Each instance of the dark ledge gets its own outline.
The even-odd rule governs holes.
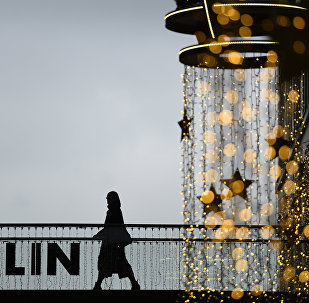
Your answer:
[[[0,300],[3,302],[15,301],[26,302],[38,302],[45,303],[44,300],[49,302],[50,301],[60,300],[63,302],[73,300],[73,302],[82,302],[86,303],[101,302],[116,303],[121,302],[148,303],[152,302],[161,303],[169,302],[184,303],[188,297],[185,291],[181,290],[142,290],[138,291],[124,290],[104,290],[100,291],[86,290],[40,290],[36,291],[32,290],[0,290]],[[278,292],[262,294],[254,297],[250,294],[245,292],[242,298],[236,300],[231,298],[231,292],[208,292],[194,292],[194,296],[196,297],[196,301],[189,300],[188,302],[197,302],[218,303],[223,300],[224,303],[229,302],[239,303],[250,302],[267,302],[278,303],[283,301],[286,302],[297,303],[308,302],[308,296],[298,296],[292,293],[288,293]]]

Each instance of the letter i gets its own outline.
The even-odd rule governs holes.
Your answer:
[[[31,256],[31,275],[40,275],[41,273],[41,243],[32,243]]]

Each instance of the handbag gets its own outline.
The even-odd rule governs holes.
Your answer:
[[[117,245],[126,246],[132,243],[133,242],[131,236],[127,230],[124,226],[106,226],[101,230],[98,233],[92,237],[95,239],[102,240],[102,244],[105,245]]]

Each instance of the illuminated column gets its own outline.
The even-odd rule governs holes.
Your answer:
[[[178,122],[181,128],[183,189],[183,209],[184,223],[191,225],[185,233],[186,245],[184,249],[185,271],[185,285],[188,290],[208,290],[231,291],[232,298],[239,299],[247,292],[253,298],[267,292],[275,293],[284,289],[293,290],[296,286],[287,286],[296,276],[306,283],[307,268],[305,264],[301,272],[297,272],[292,252],[300,238],[294,235],[302,233],[300,225],[296,218],[300,211],[302,202],[298,202],[294,195],[303,195],[297,182],[299,165],[303,158],[300,136],[304,131],[307,108],[306,99],[306,77],[304,72],[292,77],[282,77],[280,42],[273,38],[277,30],[289,23],[301,30],[306,18],[307,11],[300,1],[219,1],[195,1],[177,0],[177,9],[165,16],[166,26],[169,30],[196,36],[198,44],[182,49],[179,53],[179,61],[184,64],[183,85],[183,118]],[[294,53],[300,52],[300,48],[294,47]],[[296,228],[289,228],[291,221]]]

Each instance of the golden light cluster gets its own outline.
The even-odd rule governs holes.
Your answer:
[[[309,270],[308,262],[296,263],[309,257],[302,249],[295,252],[302,244],[303,238],[309,238],[309,221],[304,226],[307,208],[303,207],[302,201],[309,198],[300,179],[303,164],[300,147],[294,144],[303,130],[304,100],[304,80],[294,79],[287,83],[281,83],[278,68],[280,54],[276,47],[266,47],[265,60],[258,68],[247,68],[244,63],[246,58],[240,50],[242,45],[232,37],[229,27],[237,28],[236,36],[243,38],[242,42],[247,43],[254,33],[254,15],[246,12],[239,6],[216,2],[212,4],[212,9],[216,16],[216,22],[227,29],[226,33],[214,38],[208,38],[203,31],[194,32],[201,45],[191,48],[196,50],[208,47],[209,53],[201,52],[201,60],[207,68],[197,67],[189,67],[186,71],[186,81],[184,85],[185,103],[197,119],[191,130],[191,142],[184,142],[183,153],[184,186],[183,191],[185,223],[192,224],[186,231],[184,253],[187,285],[190,290],[207,290],[218,282],[224,292],[224,274],[230,280],[229,297],[237,301],[248,295],[254,301],[258,296],[268,297],[270,292],[282,289],[289,291],[293,289],[300,293],[309,292]],[[306,20],[300,16],[291,17],[280,15],[274,19],[266,18],[261,20],[261,27],[266,31],[272,31],[278,27],[302,30],[306,28]],[[299,38],[291,43],[295,53],[300,54],[306,52],[306,46]],[[217,67],[219,57],[234,66],[230,71]],[[232,179],[232,174],[239,168],[243,179]],[[252,182],[251,186],[246,186],[246,178]],[[230,180],[227,186],[222,180]],[[215,184],[216,192],[210,189]],[[206,242],[197,242],[202,238]]]

